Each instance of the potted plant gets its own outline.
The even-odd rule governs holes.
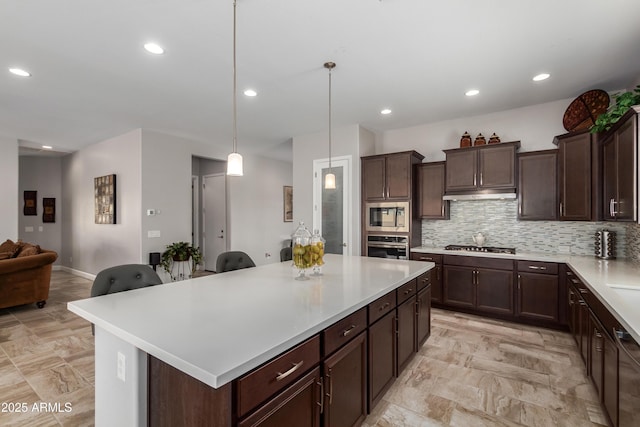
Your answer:
[[[613,96],[614,104],[604,113],[597,117],[595,123],[591,128],[590,132],[594,133],[606,131],[622,117],[632,106],[640,104],[640,85],[637,85],[633,91],[627,91],[622,93],[618,93]]]
[[[161,260],[161,264],[166,272],[175,280],[176,279],[172,274],[173,262],[182,262],[191,260],[192,272],[202,261],[202,255],[198,247],[193,247],[190,243],[181,241],[172,243],[166,246],[166,250],[162,253]]]

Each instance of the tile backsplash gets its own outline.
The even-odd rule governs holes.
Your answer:
[[[473,245],[472,234],[482,232],[486,238],[485,246],[514,247],[519,252],[561,253],[565,251],[579,255],[594,255],[594,235],[597,230],[604,228],[616,232],[617,242],[616,250],[618,258],[638,256],[640,252],[640,227],[636,224],[623,224],[604,222],[558,221],[518,221],[517,216],[517,200],[486,200],[482,201],[452,201],[450,207],[450,220],[422,220],[422,242],[423,246],[443,247],[449,244]],[[630,249],[626,250],[628,232],[631,237]]]
[[[640,264],[640,224],[633,223],[627,225],[626,236],[626,258]]]

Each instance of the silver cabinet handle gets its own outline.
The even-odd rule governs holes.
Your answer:
[[[538,270],[546,270],[546,267],[542,266],[533,266],[532,265],[528,266],[529,269]]]
[[[342,333],[342,336],[345,337],[349,335],[353,330],[357,328],[357,325],[352,324],[349,328],[345,329]]]
[[[412,291],[413,293],[413,289],[412,288],[408,288],[410,289],[405,290],[403,294],[403,295],[407,295],[411,293]]]
[[[329,405],[332,405],[333,387],[333,383],[331,375],[331,371],[329,368],[329,371],[326,376],[328,377],[329,381],[329,390],[327,394],[327,396],[329,399]]]
[[[522,275],[518,274],[518,291],[522,290],[521,289],[521,276]]]
[[[617,347],[623,351],[632,361],[637,367],[640,367],[640,361],[637,360],[629,351],[624,345],[621,341],[621,339],[619,335],[618,336],[618,332],[622,332],[623,331],[618,331],[614,326],[613,329],[613,335],[616,341],[617,345]]]
[[[316,402],[317,405],[320,406],[320,414],[322,414],[324,410],[324,379],[320,377],[320,381],[316,383],[316,384],[320,386],[320,397],[319,402]]]
[[[602,335],[600,334],[596,328],[594,328],[594,334],[596,338],[601,339],[602,339]],[[596,344],[595,346],[595,350],[598,352],[602,352],[602,345],[600,344],[601,345]]]
[[[484,173],[480,172],[480,186],[484,185],[483,184],[483,174]]]
[[[277,372],[276,381],[280,381],[284,379],[293,373],[303,365],[304,361],[303,360],[297,363],[292,363],[293,367],[283,373],[279,372]]]
[[[379,307],[379,311],[381,311],[390,306],[390,303],[388,302],[383,305]]]

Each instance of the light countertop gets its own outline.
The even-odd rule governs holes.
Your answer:
[[[547,262],[566,263],[610,311],[627,331],[640,343],[640,266],[623,259],[609,260],[604,260],[591,256],[581,256],[566,254],[518,253],[514,255],[446,250],[442,248],[428,247],[416,247],[411,249],[411,252],[427,253],[449,255],[483,257]]]
[[[433,267],[434,263],[327,254],[322,276],[305,281],[294,280],[297,271],[290,262],[272,264],[77,301],[68,303],[68,309],[121,339],[209,385],[218,388],[285,351]]]

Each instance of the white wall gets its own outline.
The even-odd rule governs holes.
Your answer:
[[[283,186],[293,184],[292,163],[261,157],[244,155],[244,177],[227,177],[228,195],[228,232],[230,250],[240,250],[246,252],[254,261],[258,265],[276,262],[280,262],[279,253],[283,245],[283,240],[288,239],[294,230],[296,222],[283,222]],[[294,202],[298,196],[294,187]],[[270,253],[270,257],[265,256]]]
[[[562,120],[567,107],[573,99],[566,99],[548,103],[484,115],[456,119],[389,131],[377,135],[376,142],[377,153],[395,152],[409,150],[415,150],[425,156],[424,162],[440,161],[445,159],[444,149],[459,148],[460,138],[467,130],[474,140],[478,133],[482,133],[487,139],[494,132],[500,137],[502,142],[513,141],[521,141],[520,152],[550,149],[557,147],[552,143],[554,136],[568,132],[563,128]]]
[[[298,136],[293,138],[293,159],[294,225],[303,220],[311,228],[313,217],[313,160],[328,160],[328,132]],[[374,154],[374,134],[358,125],[351,125],[332,130],[332,156],[351,156],[352,162],[351,181],[353,186],[350,223],[351,227],[351,239],[353,243],[352,254],[360,254],[360,156]]]
[[[141,131],[138,129],[102,142],[94,144],[63,158],[62,167],[62,231],[63,249],[62,264],[76,270],[91,274],[96,274],[105,268],[121,264],[142,262],[140,241],[141,219]],[[116,174],[117,191],[116,198],[117,224],[94,224],[94,177]]]
[[[20,156],[19,161],[19,194],[23,194],[25,190],[29,191],[33,190],[37,191],[37,216],[26,216],[19,213],[19,237],[24,241],[39,245],[44,249],[52,250],[62,254],[62,226],[61,201],[62,190],[61,186],[62,178],[62,161],[60,157],[50,157]],[[45,198],[56,198],[55,223],[43,223],[43,199]],[[25,227],[33,227],[33,232],[27,232]],[[55,263],[57,264],[61,262],[60,257]],[[38,231],[41,226],[43,231]]]
[[[2,185],[0,185],[0,242],[7,239],[18,240],[18,216],[20,209],[20,197],[18,187],[19,174],[18,165],[18,144],[16,139],[7,138],[0,136],[0,168],[2,179]]]

